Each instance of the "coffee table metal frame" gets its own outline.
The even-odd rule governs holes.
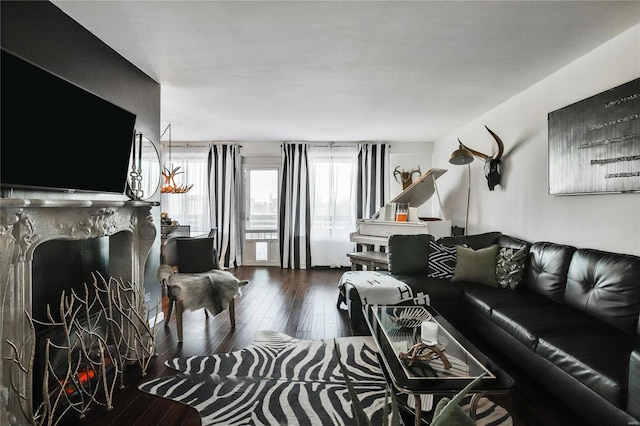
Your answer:
[[[415,408],[415,424],[420,425],[422,416],[421,399],[420,395],[427,394],[453,396],[481,374],[487,373],[473,389],[472,414],[479,398],[484,393],[505,393],[514,385],[513,379],[481,352],[432,307],[369,305],[364,305],[363,309],[366,320],[379,352],[378,354],[384,374],[390,384],[400,392],[413,395],[416,401]],[[430,320],[439,324],[438,345],[456,368],[445,370],[442,361],[438,359],[409,366],[408,362],[400,359],[399,352],[404,351],[420,341],[420,327],[400,327],[392,318],[400,316],[407,310],[414,312],[416,308],[424,310],[430,314]]]

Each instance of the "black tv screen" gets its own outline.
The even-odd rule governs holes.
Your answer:
[[[2,49],[1,63],[1,126],[0,181],[3,188],[18,188],[73,191],[87,191],[124,194],[126,189],[129,161],[134,135],[136,115],[110,102]]]

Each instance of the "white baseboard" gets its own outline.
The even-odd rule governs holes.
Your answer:
[[[149,327],[153,327],[155,321],[155,324],[159,324],[164,321],[164,312],[160,311],[156,316],[149,319]]]

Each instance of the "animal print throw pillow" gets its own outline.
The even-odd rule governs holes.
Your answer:
[[[429,246],[428,277],[435,278],[441,278],[450,279],[452,278],[456,263],[456,246],[451,247],[443,245],[436,241],[430,240]]]
[[[496,265],[496,274],[499,287],[514,289],[519,285],[523,277],[526,255],[525,249],[518,249],[502,247],[499,252],[499,253]]]

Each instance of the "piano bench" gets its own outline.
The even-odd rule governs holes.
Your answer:
[[[356,252],[347,254],[351,262],[351,270],[353,271],[362,270],[364,266],[368,270],[374,270],[379,269],[384,270],[388,270],[388,262],[387,253],[375,251],[365,251],[361,252]]]

